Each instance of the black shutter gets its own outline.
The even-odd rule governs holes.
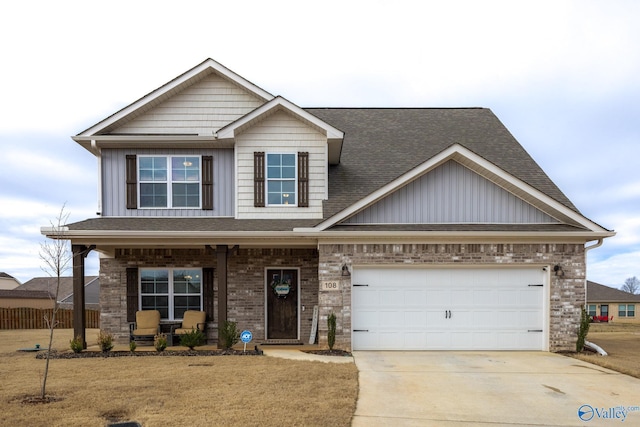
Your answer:
[[[203,275],[202,279],[203,289],[203,310],[206,312],[207,320],[214,320],[214,268],[203,268]]]
[[[136,322],[136,313],[138,310],[138,268],[126,268],[126,284],[127,294],[126,301],[127,305],[126,309],[127,313],[127,322]]]
[[[202,210],[213,210],[213,156],[202,156]]]
[[[254,207],[265,207],[265,152],[254,152]]]
[[[136,155],[126,155],[126,209],[137,209],[137,168]]]
[[[309,181],[308,177],[309,173],[309,152],[299,152],[298,155],[298,207],[309,207]]]

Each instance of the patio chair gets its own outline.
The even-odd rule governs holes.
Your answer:
[[[142,310],[136,312],[136,322],[130,324],[130,341],[146,341],[151,340],[152,342],[154,338],[160,331],[160,312],[157,310]]]
[[[190,332],[193,330],[197,329],[205,333],[206,325],[206,313],[203,311],[188,310],[184,312],[182,324],[176,325],[171,326],[171,336],[173,342],[173,337]]]

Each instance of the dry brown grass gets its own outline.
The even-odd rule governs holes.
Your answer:
[[[615,323],[595,323],[591,324],[587,340],[596,344],[604,349],[609,355],[605,357],[594,354],[585,353],[572,355],[573,357],[638,378],[640,378],[640,324],[623,324]]]
[[[245,426],[302,426],[325,425],[349,426],[355,409],[357,394],[357,370],[354,364],[341,364],[296,361],[257,356],[221,356],[131,357],[51,360],[46,393],[60,399],[56,402],[38,405],[21,403],[25,397],[38,395],[45,361],[35,358],[34,353],[17,352],[19,348],[33,347],[36,342],[46,347],[48,334],[47,330],[0,330],[0,425],[59,426],[104,426],[111,422],[136,421],[145,426],[167,425],[184,426],[240,425]],[[67,352],[73,330],[55,330],[54,348]],[[97,330],[89,330],[86,335],[89,344],[97,334]]]

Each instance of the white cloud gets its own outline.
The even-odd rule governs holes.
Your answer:
[[[637,251],[615,255],[609,258],[588,263],[587,274],[587,278],[592,281],[617,288],[623,285],[627,278],[635,276],[640,277],[640,251]],[[588,258],[591,259],[591,253]]]

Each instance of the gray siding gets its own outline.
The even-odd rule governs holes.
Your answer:
[[[230,217],[234,216],[234,206],[235,202],[234,193],[234,158],[233,149],[205,149],[103,149],[102,154],[102,216],[166,216],[189,217],[199,216]],[[152,154],[163,155],[213,155],[213,183],[214,203],[213,210],[189,209],[126,209],[125,157],[127,154],[146,155]]]
[[[352,217],[344,222],[351,224],[413,224],[436,223],[515,223],[521,224],[542,223],[558,223],[555,219],[465,167],[452,159]]]

